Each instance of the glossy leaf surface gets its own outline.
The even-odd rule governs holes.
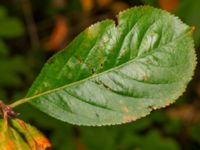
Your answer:
[[[83,125],[109,125],[125,123],[132,121],[147,115],[154,109],[164,107],[175,101],[184,91],[193,74],[195,66],[195,55],[191,28],[172,15],[164,11],[147,6],[128,9],[118,14],[118,26],[111,20],[106,20],[97,23],[91,26],[77,36],[65,49],[54,56],[47,62],[28,93],[26,100],[42,111],[60,120],[74,124]]]

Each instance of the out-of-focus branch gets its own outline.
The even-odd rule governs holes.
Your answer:
[[[20,0],[21,5],[23,10],[24,16],[26,21],[29,34],[31,44],[31,48],[34,49],[38,49],[40,46],[39,38],[37,33],[37,29],[34,19],[32,11],[32,6],[30,0]]]

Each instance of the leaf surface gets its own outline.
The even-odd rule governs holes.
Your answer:
[[[26,100],[42,111],[60,120],[74,124],[81,125],[111,125],[125,123],[132,121],[147,115],[154,109],[164,107],[174,102],[184,91],[193,74],[196,62],[191,28],[183,23],[177,18],[165,11],[147,6],[135,7],[119,13],[117,26],[112,20],[105,20],[97,23],[91,26],[78,35],[66,48],[49,59],[29,91]]]
[[[0,118],[0,150],[44,150],[47,148],[51,147],[51,144],[46,137],[35,128],[32,126],[26,123],[21,120],[17,119],[9,119],[8,123],[7,121]]]

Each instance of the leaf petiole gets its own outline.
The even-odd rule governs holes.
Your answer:
[[[18,106],[27,102],[28,102],[28,98],[25,98],[18,100],[8,106],[12,107],[10,108],[14,108]]]

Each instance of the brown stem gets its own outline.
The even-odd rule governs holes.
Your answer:
[[[9,117],[16,117],[20,114],[18,113],[13,111],[12,107],[5,105],[1,100],[0,103],[0,115],[3,116],[4,119],[7,119]]]

